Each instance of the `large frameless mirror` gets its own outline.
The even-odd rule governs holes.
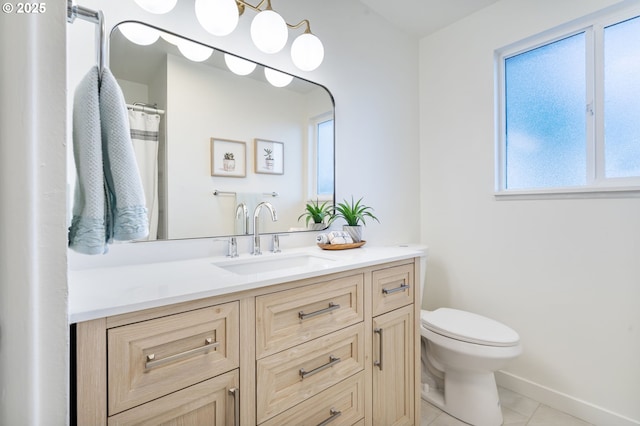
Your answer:
[[[253,214],[256,204],[269,201],[277,211],[278,221],[274,223],[266,213],[259,220],[261,233],[280,233],[322,228],[300,217],[309,201],[334,203],[334,101],[328,90],[321,85],[274,70],[216,49],[140,23],[126,22],[115,27],[110,36],[110,68],[120,84],[128,105],[134,145],[151,214],[150,239],[173,239],[238,235],[252,233]]]

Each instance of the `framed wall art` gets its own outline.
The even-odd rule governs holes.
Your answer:
[[[260,139],[254,139],[255,147],[254,157],[255,169],[255,173],[272,174],[284,174],[284,143],[280,142]]]
[[[246,143],[241,141],[226,140],[226,139],[211,138],[211,176],[240,177],[246,177]]]

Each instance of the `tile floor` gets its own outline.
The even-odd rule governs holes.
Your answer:
[[[565,413],[544,405],[538,402],[503,388],[499,388],[499,394],[503,413],[504,425],[513,426],[588,426],[591,424]],[[421,426],[467,426],[467,424],[456,419],[427,402],[422,399],[421,414]]]

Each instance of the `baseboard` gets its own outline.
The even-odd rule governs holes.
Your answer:
[[[597,426],[639,426],[640,422],[568,395],[504,371],[498,371],[495,375],[497,384],[500,386],[537,401],[550,407],[560,410]]]

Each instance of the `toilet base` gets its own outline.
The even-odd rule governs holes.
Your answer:
[[[503,419],[494,373],[466,372],[447,371],[445,375],[444,391],[437,389],[425,387],[422,391],[422,399],[430,403],[458,419],[475,426],[497,426],[502,425]]]

